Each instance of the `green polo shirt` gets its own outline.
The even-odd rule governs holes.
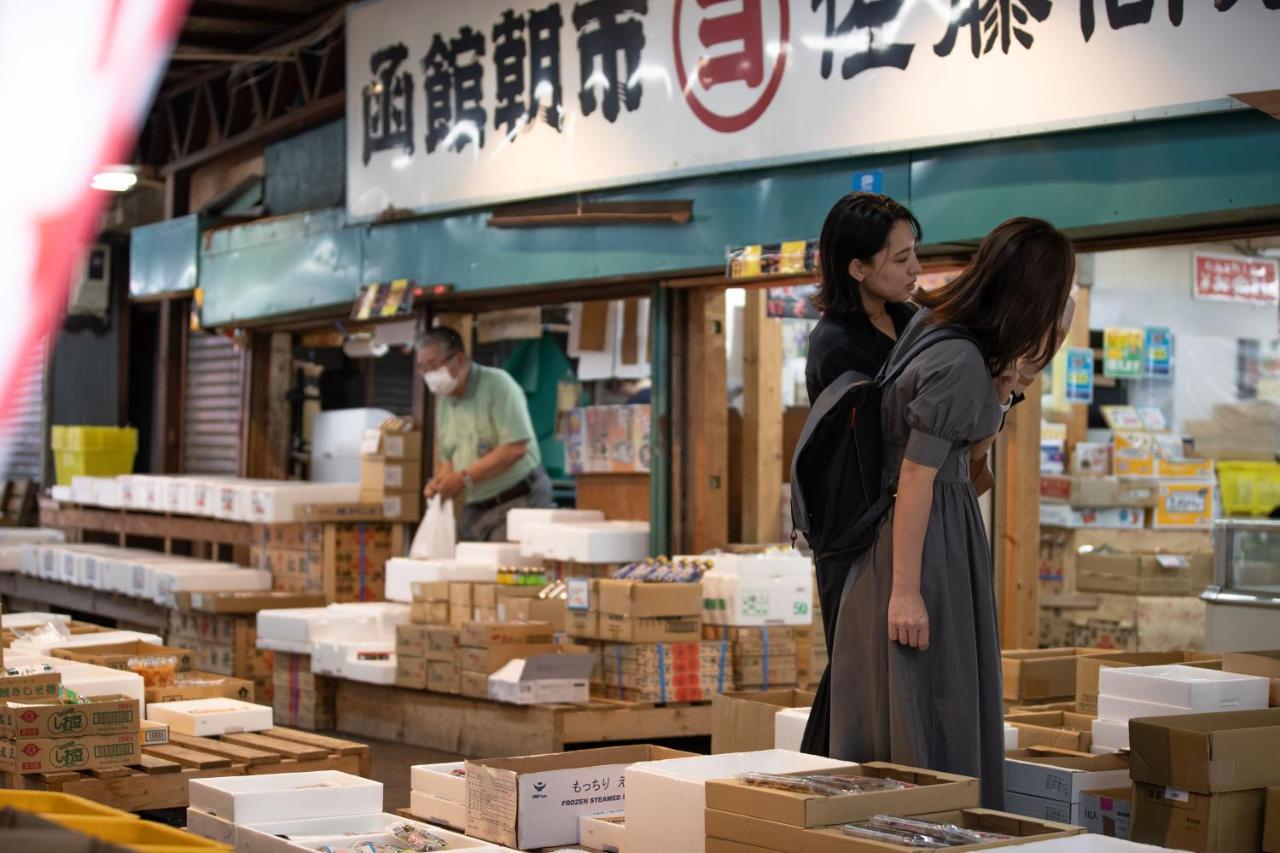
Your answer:
[[[464,499],[466,503],[488,500],[511,488],[530,475],[541,463],[540,452],[523,391],[512,377],[503,370],[480,365],[472,362],[466,390],[461,397],[446,396],[436,399],[436,426],[441,458],[459,473],[499,446],[521,441],[527,441],[525,455],[507,470],[488,480],[476,482],[465,490]]]

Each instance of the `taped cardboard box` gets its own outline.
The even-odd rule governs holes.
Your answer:
[[[1271,707],[1280,707],[1280,651],[1255,651],[1251,652],[1228,652],[1222,656],[1222,667],[1224,671],[1270,678],[1269,703]]]
[[[678,583],[650,582],[605,578],[596,580],[593,607],[600,612],[636,618],[647,617],[700,617],[703,605],[701,583]]]
[[[1078,610],[1072,618],[1069,633],[1070,642],[1075,646],[1101,648],[1109,651],[1156,652],[1175,650],[1203,651],[1205,643],[1205,602],[1197,596],[1137,596],[1117,594],[1099,595],[1099,605],[1091,612]]]
[[[1033,747],[1046,747],[1088,753],[1092,745],[1092,724],[1094,717],[1070,712],[1057,711],[1034,713],[1023,712],[1007,715],[1005,721],[1018,730],[1018,747],[1022,749]]]
[[[1245,790],[1211,794],[1204,794],[1182,790],[1170,786],[1135,781],[1133,811],[1130,826],[1130,839],[1135,842],[1200,853],[1216,851],[1261,851],[1266,797],[1266,790]]]
[[[749,784],[738,778],[705,783],[706,808],[801,827],[825,826],[866,819],[876,814],[913,815],[975,807],[980,797],[978,780],[970,777],[927,771],[884,762],[868,762],[857,766],[822,771],[825,775],[870,777],[895,780],[915,786],[907,789],[832,796],[798,793]]]
[[[141,717],[139,701],[123,696],[95,697],[83,703],[27,703],[10,701],[0,704],[0,737],[20,741],[32,739],[82,737],[88,735],[113,735],[139,732]]]
[[[1002,665],[1005,700],[1024,702],[1074,697],[1076,690],[1076,662],[1078,657],[1105,653],[1098,649],[1069,647],[1037,650],[1007,651],[1002,653]]]
[[[744,655],[733,657],[733,679],[736,686],[743,689],[758,686],[763,688],[796,686],[798,677],[798,665],[796,656],[771,655],[767,657],[754,655]]]
[[[461,626],[459,645],[465,647],[482,647],[528,643],[550,643],[554,640],[551,627],[548,623],[495,623],[468,621]]]
[[[462,689],[461,675],[462,671],[458,662],[450,661],[428,660],[426,665],[427,673],[427,689],[433,692],[452,694],[460,694]]]
[[[480,672],[460,671],[460,689],[461,695],[471,698],[488,699],[488,674]]]
[[[130,733],[111,735],[92,735],[70,738],[15,740],[0,740],[0,770],[24,775],[28,774],[101,769],[137,764],[141,756],[141,744],[137,730]]]
[[[420,461],[412,462],[379,458],[362,458],[360,465],[360,495],[362,501],[379,502],[385,493],[406,493],[421,494],[422,488],[422,467]]]
[[[396,659],[396,669],[395,684],[400,687],[423,690],[428,689],[428,662],[425,658],[404,656],[397,654]]]
[[[701,634],[701,617],[629,617],[606,613],[597,613],[598,622],[594,636],[604,640],[629,643],[684,642],[697,641]]]
[[[446,601],[414,601],[410,607],[410,621],[414,624],[451,626],[451,605]]]
[[[510,597],[499,595],[496,613],[498,621],[537,622],[548,622],[555,633],[564,633],[566,626],[566,616],[564,602],[558,599],[544,599],[533,597]]]
[[[428,642],[427,638],[429,629],[428,625],[410,623],[396,625],[396,653],[397,657],[401,656],[419,658],[425,658]]]
[[[1091,833],[1124,840],[1129,839],[1133,800],[1133,786],[1126,786],[1116,788],[1084,791],[1081,800],[1081,813],[1082,825]]]
[[[442,580],[434,581],[415,581],[411,583],[412,602],[438,602],[449,603],[451,599],[450,593],[451,581]]]
[[[1133,554],[1096,551],[1078,554],[1076,587],[1079,592],[1111,592],[1148,595],[1188,595],[1202,590],[1212,572],[1212,554],[1171,555]]]
[[[522,758],[467,761],[467,835],[521,850],[577,844],[579,816],[614,814],[625,804],[624,771],[629,766],[639,762],[689,757],[691,753],[654,746],[641,745],[600,748]]]
[[[1097,715],[1099,671],[1104,668],[1179,664],[1211,669],[1223,669],[1223,658],[1220,654],[1188,651],[1173,651],[1167,652],[1115,653],[1080,657],[1077,661],[1077,689],[1075,699],[1076,711],[1082,714]]]
[[[1133,780],[1204,794],[1254,790],[1280,784],[1280,721],[1280,708],[1130,720],[1130,743]]]
[[[484,648],[464,647],[459,650],[458,662],[462,670],[492,674],[512,660],[536,655],[556,653],[557,647],[550,643],[512,643],[514,644],[492,645]]]
[[[775,717],[779,709],[810,707],[814,700],[814,693],[795,689],[776,689],[767,691],[735,692],[713,696],[712,704],[712,721],[711,750],[713,754],[756,751],[774,747]]]

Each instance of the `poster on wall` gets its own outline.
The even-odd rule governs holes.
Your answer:
[[[1145,375],[1152,378],[1167,378],[1171,376],[1172,370],[1172,331],[1167,327],[1146,327],[1144,345]]]
[[[1193,257],[1193,294],[1195,299],[1262,306],[1280,306],[1280,260],[1251,256],[1194,252]]]
[[[1144,333],[1142,329],[1122,328],[1106,328],[1104,334],[1104,359],[1103,372],[1104,376],[1115,378],[1141,378],[1144,374]]]
[[[347,212],[352,221],[372,221],[390,209],[425,213],[702,175],[1117,123],[1234,108],[1226,93],[1276,89],[1274,49],[1280,10],[1272,1],[1154,3],[1150,0],[1020,0],[1003,2],[886,0],[501,0],[449,3],[418,0],[375,0],[346,7]],[[886,170],[881,186],[893,194],[896,175]]]
[[[1067,348],[1066,353],[1066,383],[1065,398],[1068,403],[1092,404],[1094,394],[1094,355],[1091,348]]]
[[[812,300],[818,289],[818,284],[785,287],[769,288],[766,306],[766,316],[770,318],[791,319],[808,319],[815,320],[820,318],[820,314]]]

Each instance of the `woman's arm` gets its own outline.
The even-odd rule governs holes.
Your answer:
[[[937,470],[904,458],[900,472],[893,524],[893,580],[888,612],[888,630],[890,640],[925,651],[929,646],[928,614],[920,591],[923,548],[933,497],[933,485]]]

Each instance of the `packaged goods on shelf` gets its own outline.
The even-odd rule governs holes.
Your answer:
[[[276,653],[274,657],[274,668],[273,717],[279,725],[316,730],[326,730],[334,728],[336,720],[336,706],[337,684],[333,678],[312,672],[310,655]]]
[[[1096,715],[1098,710],[1099,674],[1103,668],[1115,668],[1180,664],[1210,669],[1223,669],[1223,658],[1221,654],[1186,651],[1127,653],[1122,652],[1080,657],[1077,661],[1077,681],[1075,701],[1076,710],[1083,714]]]
[[[633,789],[625,775],[628,768],[638,762],[689,756],[686,752],[646,745],[597,748],[529,757],[466,761],[467,811],[467,836],[522,850],[578,844],[578,817],[616,813]],[[669,846],[671,838],[702,837],[701,831],[685,836],[674,833],[665,835]],[[534,793],[546,790],[561,792],[556,796],[534,798]]]
[[[1211,529],[1216,515],[1216,483],[1212,481],[1162,481],[1158,484],[1156,505],[1152,512],[1152,528],[1157,529]]]
[[[544,509],[519,508],[508,511],[506,528],[508,540],[514,543],[524,542],[527,528],[531,525],[555,525],[588,522],[603,522],[605,518],[603,512],[596,510]]]
[[[527,643],[551,643],[554,639],[549,623],[493,623],[469,621],[460,626],[459,645],[464,647],[483,648],[491,646]]]
[[[1130,733],[1134,802],[1129,834],[1133,841],[1196,851],[1261,849],[1267,787],[1280,783],[1280,769],[1273,757],[1280,753],[1280,708],[1131,720]]]
[[[1146,513],[1144,509],[1128,507],[1098,508],[1078,508],[1063,504],[1054,504],[1042,503],[1040,507],[1040,522],[1043,526],[1072,528],[1115,529],[1144,529]]]
[[[153,704],[147,708],[147,719],[168,724],[172,731],[192,736],[207,736],[241,732],[255,732],[270,729],[273,725],[272,708],[225,698],[217,698]]]
[[[758,752],[652,760],[637,763],[625,768],[627,844],[628,853],[657,853],[669,850],[672,838],[682,839],[682,846],[691,853],[705,851],[705,814],[707,806],[707,782],[728,779],[745,772],[783,773],[818,772],[851,767],[850,763],[782,750],[767,750]]]
[[[727,643],[703,642],[637,644],[610,644],[600,647],[598,652],[600,665],[594,678],[608,697],[627,700],[665,703],[707,701],[717,694],[733,688],[734,674],[732,652]]]
[[[30,546],[61,543],[65,541],[65,534],[61,530],[38,528],[9,528],[0,531],[0,559],[0,572],[20,572],[25,553],[31,550]]]
[[[391,601],[410,602],[414,600],[412,589],[414,583],[447,582],[481,582],[494,583],[497,579],[497,567],[482,564],[465,562],[459,559],[447,560],[432,559],[428,560],[400,557],[392,557],[386,561],[386,598]]]
[[[1129,778],[1129,764],[1126,758],[1116,755],[1079,756],[1043,754],[1033,750],[1020,749],[1005,755],[1005,807],[1011,812],[1033,818],[1081,825],[1081,800],[1084,791],[1126,785]]]
[[[570,561],[586,564],[622,564],[642,560],[648,555],[649,541],[649,524],[642,522],[624,521],[526,524],[521,533],[520,551],[523,555],[551,560]]]
[[[1072,447],[1070,468],[1072,476],[1104,476],[1111,473],[1111,455],[1112,449],[1109,442],[1078,442]]]

